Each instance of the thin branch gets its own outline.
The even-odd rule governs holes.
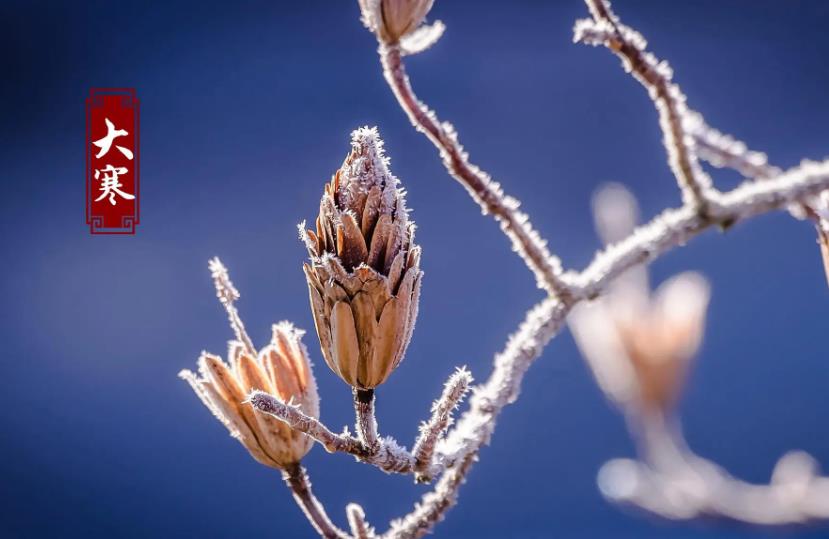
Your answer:
[[[658,472],[641,462],[630,459],[614,459],[603,466],[599,473],[600,490],[610,501],[636,507],[667,519],[682,520],[705,516],[759,525],[788,525],[829,518],[829,477],[806,477],[790,483],[784,482],[777,484],[773,478],[769,485],[757,485],[744,482],[732,477],[711,462],[699,458],[691,468],[667,473]],[[777,466],[776,471],[786,464],[787,454]]]
[[[682,127],[689,136],[693,138],[698,157],[719,168],[732,168],[747,178],[756,179],[775,176],[781,172],[779,168],[769,164],[765,153],[749,150],[744,142],[740,141],[709,126],[700,113],[686,108]],[[608,23],[586,19],[577,21],[574,30],[574,41],[592,45],[610,45],[616,37],[613,27]]]
[[[371,539],[376,537],[373,529],[366,521],[365,513],[361,506],[355,503],[347,504],[346,512],[352,535],[356,539]]]
[[[585,0],[594,21],[582,20],[576,23],[574,40],[594,45],[603,44],[620,57],[625,68],[646,88],[658,111],[669,163],[683,194],[683,199],[686,203],[693,204],[696,210],[705,213],[708,209],[708,199],[712,186],[711,179],[701,167],[696,154],[695,139],[687,133],[687,123],[692,119],[686,104],[686,98],[679,86],[672,82],[673,73],[667,62],[658,60],[655,56],[646,50],[647,42],[638,32],[622,24],[605,0]]]
[[[477,454],[473,453],[466,456],[458,466],[447,469],[436,485],[434,490],[424,495],[413,511],[402,518],[391,522],[389,530],[382,537],[386,539],[416,539],[422,537],[431,531],[444,517],[446,512],[457,503],[458,492],[474,462],[477,458]]]
[[[415,95],[407,75],[399,46],[381,44],[378,50],[386,79],[403,109],[416,129],[425,134],[440,152],[445,166],[450,174],[467,189],[470,195],[480,206],[484,214],[492,214],[511,241],[514,249],[534,273],[540,287],[561,298],[568,298],[569,292],[566,283],[561,279],[561,262],[549,252],[546,243],[533,228],[527,215],[518,210],[519,202],[504,193],[500,185],[485,172],[469,161],[468,155],[458,141],[456,132],[449,123],[443,122]]]
[[[235,306],[235,301],[239,299],[240,295],[230,279],[226,268],[217,256],[209,261],[208,266],[215,286],[217,297],[227,312],[231,327],[236,335],[237,340],[243,344],[247,353],[253,357],[257,357],[257,352],[251,340],[246,331],[243,323]]]
[[[779,175],[783,170],[768,163],[768,159],[765,153],[748,149],[745,143],[719,131],[707,125],[703,118],[699,113],[689,110],[686,120],[686,130],[695,139],[698,156],[712,165],[719,168],[729,168],[738,172],[747,178],[759,179],[773,177]]]
[[[599,472],[599,487],[603,494],[612,501],[638,507],[663,518],[682,520],[704,515],[758,525],[784,525],[829,518],[829,478],[819,476],[816,461],[806,453],[797,451],[788,453],[781,458],[775,468],[770,483],[761,485],[748,483],[733,477],[717,465],[694,454],[687,447],[679,429],[668,429],[664,423],[644,421],[640,433],[632,432],[642,445],[643,461],[615,459],[605,464]]]
[[[414,466],[414,458],[391,438],[387,438],[378,440],[379,447],[374,451],[369,450],[360,440],[346,433],[338,435],[334,433],[318,420],[305,414],[296,406],[282,402],[278,398],[261,391],[253,391],[248,399],[252,406],[261,411],[272,415],[288,424],[292,428],[309,436],[321,444],[329,453],[340,452],[349,454],[361,461],[376,466],[386,472],[405,474],[412,473]]]
[[[790,204],[805,200],[829,187],[826,182],[829,169],[829,160],[818,163],[807,162],[776,177],[760,182],[746,181],[733,190],[722,194],[715,199],[711,214],[704,218],[697,215],[695,211],[685,207],[665,211],[647,224],[636,229],[627,239],[607,247],[599,253],[585,270],[574,277],[574,284],[584,296],[593,297],[599,294],[607,282],[634,265],[651,261],[673,247],[683,245],[689,239],[714,224],[726,228],[737,222],[759,214],[783,208]]]
[[[315,529],[321,536],[327,539],[350,539],[347,533],[337,528],[330,520],[323,507],[313,494],[310,481],[304,468],[298,463],[283,471],[283,479],[291,490],[295,500]]]
[[[358,439],[347,435],[339,435],[334,433],[318,420],[303,413],[298,406],[286,403],[263,391],[255,391],[250,394],[248,401],[258,410],[272,415],[288,424],[291,428],[309,436],[322,445],[329,453],[342,452],[358,456],[364,455],[364,450]]]
[[[443,394],[433,407],[433,414],[428,423],[429,428],[421,431],[421,436],[415,446],[420,456],[420,461],[390,437],[380,439],[377,435],[377,426],[374,417],[374,399],[363,392],[361,397],[355,392],[358,438],[347,434],[336,434],[317,419],[307,415],[297,406],[283,402],[274,396],[262,391],[254,391],[247,397],[251,405],[260,411],[270,414],[320,443],[329,453],[340,452],[349,454],[363,462],[374,465],[386,472],[404,474],[417,473],[419,482],[427,482],[443,471],[444,466],[433,457],[434,443],[450,423],[452,410],[463,397],[472,379],[470,373],[464,369],[459,369],[448,380]]]
[[[378,427],[375,415],[375,395],[373,389],[365,390],[354,388],[354,403],[356,419],[356,429],[360,441],[370,454],[376,453],[380,448],[380,443],[377,432]]]
[[[698,157],[719,168],[731,168],[746,177],[756,179],[773,177],[781,173],[781,169],[768,163],[768,156],[764,153],[748,149],[745,143],[708,125],[701,114],[687,107],[682,96],[680,105],[684,111],[680,127],[692,141]],[[594,16],[599,19],[577,21],[574,30],[574,41],[592,45],[606,45],[620,56],[627,53],[630,57],[638,55],[632,49],[618,50],[618,40],[626,35],[633,49],[639,48],[639,53],[643,58],[634,62],[623,56],[627,70],[633,70],[638,79],[648,88],[652,88],[656,81],[646,82],[641,77],[652,79],[660,78],[660,68],[670,75],[669,68],[666,63],[657,61],[655,57],[644,50],[646,42],[638,33],[620,24],[618,17],[610,9],[608,3],[603,0],[586,0]],[[665,80],[665,84],[672,84],[670,80]],[[654,73],[647,72],[650,67]]]
[[[452,423],[452,413],[464,397],[472,381],[472,375],[464,368],[460,368],[452,375],[446,383],[441,397],[432,404],[432,415],[429,421],[422,424],[420,431],[420,435],[414,445],[412,452],[415,462],[416,481],[421,482],[428,482],[432,479],[428,474],[428,469],[432,463],[435,446],[439,438]]]

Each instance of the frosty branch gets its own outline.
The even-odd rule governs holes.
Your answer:
[[[260,463],[282,470],[287,483],[315,529],[324,537],[350,537],[329,520],[299,462],[315,440],[331,453],[343,453],[390,473],[410,474],[419,482],[437,481],[412,512],[392,522],[382,538],[418,538],[431,530],[457,501],[458,492],[481,449],[491,439],[500,411],[518,398],[524,374],[566,322],[590,305],[602,305],[608,290],[627,275],[710,228],[725,229],[759,214],[803,205],[819,220],[823,214],[814,201],[829,189],[829,161],[804,163],[785,172],[768,164],[765,154],[749,150],[743,143],[707,125],[700,115],[689,108],[668,64],[647,51],[644,37],[622,23],[604,0],[585,0],[592,18],[576,22],[575,41],[607,47],[622,59],[624,67],[646,88],[657,109],[670,167],[682,192],[683,204],[612,240],[582,271],[566,271],[519,207],[485,171],[471,163],[452,126],[442,121],[414,92],[403,58],[430,47],[444,31],[443,23],[423,24],[432,0],[359,0],[364,24],[376,35],[384,77],[410,121],[437,149],[449,174],[462,184],[484,213],[493,216],[548,296],[531,309],[495,360],[490,377],[472,390],[469,406],[453,427],[452,414],[473,382],[469,372],[460,368],[449,379],[410,451],[391,438],[380,436],[374,412],[374,388],[383,383],[402,360],[418,313],[421,253],[398,180],[390,171],[377,130],[361,128],[352,134],[352,151],[325,189],[314,230],[299,229],[310,256],[305,271],[318,336],[326,365],[354,389],[356,434],[336,433],[319,421],[319,403],[301,332],[284,323],[275,326],[272,342],[258,352],[247,335],[234,303],[240,297],[219,261],[210,262],[218,296],[227,311],[236,337],[227,365],[217,356],[203,355],[199,375],[183,373],[204,402]],[[651,406],[666,410],[673,395],[658,385],[666,373],[637,365],[630,387],[610,384],[606,375],[596,366],[597,381],[613,400],[627,403],[634,385],[641,399],[623,409],[632,417]],[[731,191],[719,192],[699,161],[735,169],[749,179]],[[351,535],[357,539],[378,537],[360,506],[351,503],[346,510]],[[658,492],[660,476],[636,463],[622,463],[625,472],[646,474]],[[643,506],[659,504],[635,492],[624,499]],[[714,511],[710,502],[706,513],[740,519],[739,512]],[[780,514],[821,516],[793,506]],[[684,358],[687,348],[672,349]],[[675,378],[680,369],[666,371]],[[680,444],[680,438],[661,438]]]
[[[568,293],[567,286],[562,280],[560,261],[547,250],[547,243],[532,226],[527,215],[518,210],[519,204],[517,200],[505,194],[498,183],[492,180],[489,175],[468,160],[468,155],[458,141],[456,132],[451,124],[440,121],[432,110],[419,100],[412,90],[402,59],[402,51],[399,44],[387,44],[381,42],[379,50],[385,76],[403,109],[416,129],[424,133],[438,149],[449,173],[466,188],[470,195],[481,207],[484,214],[492,214],[510,239],[515,250],[535,274],[539,285],[552,294],[566,298]]]
[[[587,20],[578,21],[575,28],[576,40],[586,39],[593,44],[603,44],[620,56],[626,69],[646,88],[658,111],[669,163],[681,189],[685,203],[694,205],[701,213],[707,212],[709,192],[712,186],[711,178],[702,170],[695,148],[695,140],[687,131],[686,123],[689,113],[686,104],[686,98],[679,86],[672,82],[673,72],[667,62],[660,61],[646,49],[647,42],[639,33],[621,23],[605,0],[585,0],[593,18],[592,24]]]

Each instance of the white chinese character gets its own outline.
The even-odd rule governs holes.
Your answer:
[[[113,123],[107,118],[104,119],[107,127],[107,136],[91,143],[101,149],[96,156],[96,158],[100,158],[109,151],[115,138],[128,135],[128,131],[121,129],[116,129]],[[131,160],[133,159],[133,155],[132,151],[120,145],[116,145],[116,148],[126,157]]]
[[[127,173],[127,167],[113,167],[110,163],[106,167],[100,170],[95,170],[94,178],[98,180],[101,174],[104,173],[99,190],[103,192],[95,201],[99,201],[108,196],[111,204],[116,205],[115,195],[118,195],[125,199],[130,200],[135,199],[134,195],[124,192],[119,189],[123,185],[118,181],[118,176]]]

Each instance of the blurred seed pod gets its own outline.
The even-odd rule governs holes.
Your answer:
[[[651,295],[645,266],[637,266],[619,277],[604,295],[588,304],[577,306],[570,314],[568,322],[577,344],[592,370],[600,386],[609,397],[623,407],[634,405],[648,412],[670,413],[680,395],[686,379],[689,365],[701,344],[710,291],[707,280],[698,273],[686,272],[669,279]],[[594,211],[598,230],[608,244],[628,234],[635,228],[637,213],[636,201],[628,191],[619,185],[611,185],[599,192],[594,200]]]

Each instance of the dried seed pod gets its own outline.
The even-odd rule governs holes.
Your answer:
[[[363,21],[367,28],[376,34],[381,41],[388,44],[396,43],[403,37],[410,34],[420,26],[433,4],[433,0],[359,0]]]
[[[422,274],[420,267],[420,248],[414,244],[414,223],[410,221],[403,191],[389,169],[382,142],[375,128],[361,128],[352,133],[351,151],[324,190],[315,230],[300,230],[309,252],[310,262],[304,265],[314,320],[325,360],[331,369],[350,385],[363,389],[373,388],[385,381],[403,358],[416,320]]]
[[[182,370],[178,375],[190,384],[203,403],[228,429],[233,437],[238,439],[257,461],[267,466],[284,470],[294,467],[311,448],[313,440],[305,435],[292,429],[285,423],[267,414],[254,409],[246,400],[251,391],[260,390],[278,396],[282,401],[297,404],[306,415],[319,418],[319,398],[307,350],[301,340],[303,333],[287,321],[274,325],[270,344],[257,353],[245,329],[234,303],[240,297],[219,258],[213,258],[209,265],[219,299],[226,310],[237,340],[230,341],[227,364],[218,356],[203,352],[198,362],[199,370],[198,375],[188,370]]]
[[[295,329],[289,322],[273,325],[273,339],[255,358],[237,341],[232,342],[229,363],[225,363],[220,357],[203,352],[199,360],[199,374],[184,370],[178,375],[188,382],[205,405],[248,450],[255,459],[264,465],[283,470],[299,462],[310,449],[313,443],[309,437],[292,429],[285,423],[250,406],[245,400],[252,390],[261,390],[277,396],[283,401],[297,403],[306,415],[319,417],[319,399],[307,352],[301,341],[302,331]]]

